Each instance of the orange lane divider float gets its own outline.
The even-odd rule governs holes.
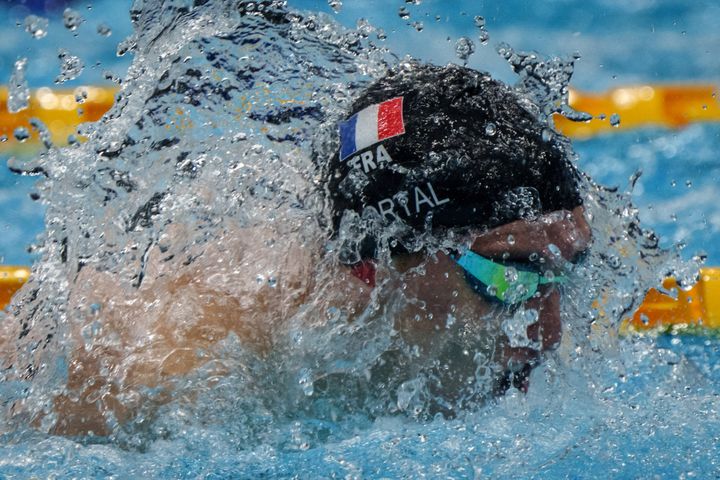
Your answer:
[[[671,128],[679,128],[691,123],[720,121],[720,104],[717,87],[713,85],[641,85],[614,89],[603,93],[591,94],[570,90],[569,103],[575,110],[591,114],[594,118],[588,122],[573,122],[556,114],[555,123],[559,131],[572,138],[581,139],[617,130],[626,130],[640,127],[655,126]],[[613,115],[619,115],[619,123],[611,122]]]
[[[8,266],[0,266],[0,310],[4,309],[10,301],[13,295],[28,279],[30,275],[30,269],[26,267]]]
[[[643,302],[631,318],[626,320],[621,327],[621,332],[628,333],[655,331],[678,333],[720,334],[720,268],[715,267],[700,269],[698,282],[689,289],[680,288],[674,278],[667,278],[663,281],[662,288],[663,292],[652,288],[647,294]]]
[[[68,144],[68,136],[76,133],[77,126],[81,123],[98,121],[114,103],[114,97],[117,89],[102,87],[78,87],[73,90],[53,90],[49,88],[40,88],[32,92],[29,99],[28,107],[16,113],[10,113],[7,108],[8,89],[0,86],[0,136],[4,141],[0,143],[0,153],[7,151],[14,153],[33,152],[40,145],[38,133],[31,126],[31,119],[37,119],[48,128],[54,145],[64,146]],[[24,127],[31,136],[21,143],[15,137],[15,131]]]

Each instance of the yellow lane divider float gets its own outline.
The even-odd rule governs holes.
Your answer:
[[[598,134],[647,126],[678,128],[694,122],[720,121],[720,104],[716,87],[711,85],[667,85],[661,86],[641,85],[614,89],[600,94],[586,94],[572,89],[569,97],[570,105],[576,110],[590,113],[594,118],[588,122],[572,122],[560,116],[555,117],[557,129],[573,138],[587,138]],[[68,135],[73,134],[79,123],[98,120],[112,105],[116,89],[100,87],[79,87],[72,91],[54,91],[47,88],[38,89],[32,93],[28,108],[15,114],[7,113],[7,90],[0,87],[0,138],[7,137],[6,141],[0,143],[0,153],[7,151],[15,152],[38,148],[38,134],[30,130],[30,119],[36,118],[49,128],[54,145],[66,145]],[[623,323],[623,332],[669,329],[676,331],[704,331],[708,329],[720,329],[720,268],[701,269],[699,282],[691,289],[686,291],[678,287],[673,279],[665,279],[662,290],[651,289],[640,307],[631,318]],[[0,309],[5,307],[14,293],[29,278],[29,270],[24,267],[0,267]],[[32,134],[23,144],[15,139],[15,130],[23,126]],[[612,118],[619,115],[619,123]]]
[[[14,293],[28,280],[30,273],[30,269],[26,267],[6,266],[0,266],[0,310],[4,309],[10,301]]]
[[[73,90],[54,91],[49,88],[39,88],[31,93],[28,107],[16,113],[10,113],[7,108],[8,90],[0,86],[0,140],[0,153],[31,153],[40,146],[39,135],[31,125],[31,119],[37,119],[48,128],[54,145],[63,146],[68,145],[68,136],[76,133],[77,126],[81,123],[97,121],[113,105],[116,89],[101,87],[79,87]],[[22,139],[21,129],[25,129],[30,136],[22,141],[16,139],[16,131]]]

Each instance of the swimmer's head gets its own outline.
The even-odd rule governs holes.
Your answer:
[[[414,251],[420,249],[422,233],[448,230],[487,229],[519,219],[529,219],[550,211],[573,208],[581,204],[578,188],[578,174],[566,156],[566,151],[558,136],[542,135],[545,128],[523,105],[524,100],[509,87],[484,73],[457,66],[442,67],[414,64],[393,71],[372,85],[354,102],[348,117],[338,125],[339,149],[328,165],[328,188],[331,201],[335,235],[341,239],[340,260],[349,264],[376,256],[386,240],[391,251]]]

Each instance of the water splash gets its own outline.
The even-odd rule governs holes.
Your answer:
[[[8,84],[8,91],[7,108],[10,113],[17,113],[29,107],[30,92],[29,87],[25,78],[25,70],[27,63],[27,58],[23,58],[16,61]]]
[[[64,150],[53,149],[14,166],[23,173],[40,175],[39,194],[48,208],[46,229],[37,250],[41,257],[2,329],[14,340],[3,361],[2,379],[4,427],[37,439],[37,458],[89,477],[109,469],[129,476],[184,476],[210,468],[236,476],[286,476],[304,472],[309,478],[372,472],[396,478],[427,471],[437,475],[529,476],[550,472],[566,458],[591,454],[597,432],[629,441],[645,435],[650,416],[663,411],[662,425],[673,425],[669,393],[693,385],[697,375],[677,358],[644,342],[623,342],[617,335],[618,322],[639,302],[641,292],[672,271],[687,285],[694,270],[658,247],[656,236],[641,227],[628,193],[618,194],[585,180],[582,188],[595,242],[585,262],[571,269],[562,316],[566,331],[559,349],[531,374],[531,391],[524,396],[515,390],[482,409],[476,397],[488,397],[495,374],[487,353],[437,357],[452,373],[441,379],[469,378],[485,389],[468,398],[457,419],[429,419],[432,404],[442,410],[427,370],[411,363],[418,353],[401,342],[390,318],[404,307],[424,311],[393,277],[349,317],[352,280],[339,273],[331,252],[317,252],[313,246],[328,245],[321,173],[312,156],[337,148],[333,125],[363,86],[387,70],[388,52],[368,46],[365,23],[356,31],[344,31],[325,16],[290,11],[280,2],[209,2],[136,2],[131,12],[136,32],[118,49],[136,56],[111,111],[97,124],[80,128],[87,141]],[[508,56],[519,72],[526,107],[546,119],[553,111],[567,112],[565,90],[572,71],[565,62],[549,65],[532,56]],[[534,313],[524,310],[504,324],[484,324],[481,331],[463,331],[453,319],[443,319],[460,337],[497,336],[502,329],[518,346],[527,342],[519,325],[531,321]],[[80,417],[103,441],[84,447],[64,438],[43,436],[28,430],[69,433]],[[661,390],[643,391],[637,370],[667,381]],[[10,444],[4,456],[17,464],[29,455]],[[204,466],[177,461],[189,452],[206,460]],[[250,300],[262,301],[268,310],[253,315]],[[646,410],[637,408],[639,392],[648,394]],[[87,408],[65,418],[56,409]],[[197,367],[190,373],[177,375],[186,361]],[[386,371],[396,367],[411,373],[395,377]],[[549,129],[544,141],[564,141]],[[430,263],[410,272],[421,279]],[[194,349],[178,348],[192,338]],[[384,375],[389,385],[373,381]],[[711,403],[700,391],[695,398]]]

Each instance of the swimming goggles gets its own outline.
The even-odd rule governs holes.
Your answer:
[[[487,287],[484,292],[480,291],[505,303],[510,304],[521,303],[533,297],[538,290],[538,286],[556,283],[561,284],[566,281],[566,277],[561,275],[544,275],[534,272],[496,263],[467,249],[460,255],[453,255],[452,257],[460,267],[464,269],[467,275],[473,279],[479,281]],[[481,289],[470,282],[476,291]]]

